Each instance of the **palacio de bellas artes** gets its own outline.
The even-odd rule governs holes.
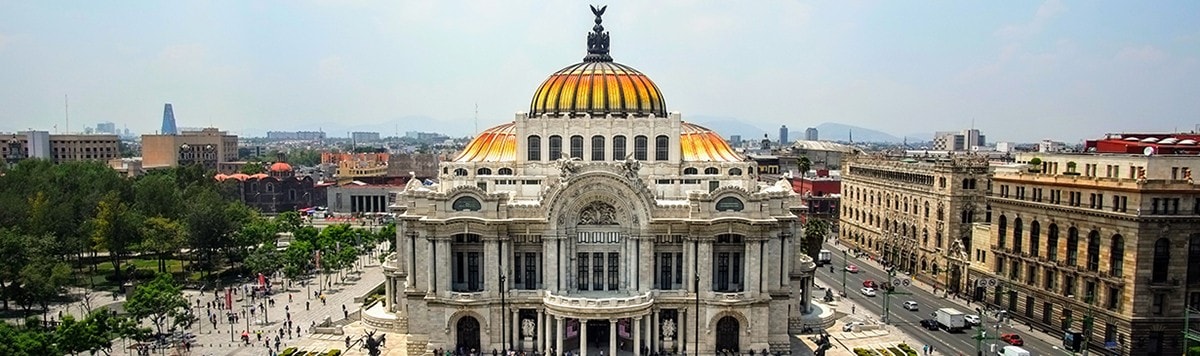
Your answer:
[[[655,353],[695,354],[789,352],[791,335],[807,328],[821,329],[833,322],[812,299],[814,260],[804,254],[799,199],[787,180],[759,182],[756,164],[732,149],[717,133],[686,121],[680,112],[668,112],[664,95],[647,75],[613,60],[602,18],[607,7],[593,7],[594,21],[583,60],[552,73],[532,94],[527,112],[517,112],[513,121],[481,131],[455,159],[440,164],[437,182],[411,179],[392,207],[398,220],[396,252],[385,260],[386,302],[363,312],[364,326],[406,336],[408,355],[427,355],[446,350],[490,354],[495,350],[516,350],[556,355],[639,355]]]

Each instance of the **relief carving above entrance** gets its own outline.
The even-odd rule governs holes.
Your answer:
[[[578,225],[617,225],[616,215],[616,211],[613,206],[603,202],[596,201],[591,203],[582,209],[579,214]]]

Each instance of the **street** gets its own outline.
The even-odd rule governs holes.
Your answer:
[[[932,344],[938,353],[951,355],[973,355],[976,350],[977,327],[965,329],[957,334],[942,330],[934,331],[925,329],[919,322],[923,319],[931,319],[931,313],[940,308],[951,307],[968,314],[978,314],[987,328],[986,336],[992,339],[1004,333],[1017,333],[1026,342],[1022,347],[1037,355],[1061,355],[1070,353],[1051,346],[1058,346],[1033,335],[1021,324],[1003,325],[997,333],[995,329],[996,322],[993,316],[980,313],[974,308],[980,304],[972,304],[969,310],[960,303],[936,296],[928,288],[916,286],[915,279],[912,286],[896,286],[895,292],[906,292],[912,295],[893,295],[889,297],[890,311],[889,323],[917,338],[917,348],[924,344]],[[883,320],[884,290],[877,290],[877,296],[871,297],[862,294],[863,282],[868,279],[880,283],[888,280],[888,276],[878,263],[847,255],[851,264],[859,267],[859,273],[845,273],[846,295],[860,306],[855,315],[861,317],[866,316],[878,320]],[[826,243],[823,248],[833,252],[831,263],[834,268],[831,274],[828,264],[819,267],[816,276],[819,287],[831,287],[836,293],[841,291],[845,263],[841,247]],[[994,343],[997,350],[1008,343],[998,340],[983,340],[982,351],[984,355],[994,354],[989,345]],[[916,312],[903,309],[902,303],[912,300],[920,306]],[[907,278],[904,274],[898,273],[894,278]]]

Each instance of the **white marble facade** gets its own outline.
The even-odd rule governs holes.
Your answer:
[[[678,112],[659,116],[652,110],[624,110],[619,116],[596,108],[549,112],[536,110],[517,114],[514,122],[482,132],[457,160],[442,163],[438,183],[431,186],[412,181],[392,207],[398,216],[397,250],[385,262],[387,320],[364,315],[366,323],[408,335],[410,354],[429,354],[436,349],[490,352],[505,349],[590,355],[584,345],[607,354],[641,355],[646,350],[712,354],[716,351],[789,350],[789,328],[797,330],[801,314],[808,311],[814,261],[800,252],[803,245],[797,215],[800,204],[788,181],[758,182],[754,163],[733,152],[717,134],[684,121]],[[588,60],[641,76],[630,68],[611,65],[589,48]],[[548,153],[554,147],[562,150],[563,159]],[[548,142],[550,137],[560,137],[558,147]]]

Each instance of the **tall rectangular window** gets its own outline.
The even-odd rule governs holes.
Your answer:
[[[525,289],[533,290],[538,288],[538,282],[540,282],[538,276],[538,265],[540,262],[540,258],[538,258],[538,253],[525,253],[525,272],[524,270],[525,278]]]
[[[621,135],[613,136],[612,146],[613,144],[613,160],[621,160],[625,159],[627,154],[626,141],[626,137]]]
[[[729,290],[729,275],[730,253],[724,252],[718,253],[717,264],[717,268],[716,285],[714,289],[718,291],[725,291]]]
[[[575,158],[583,159],[583,140],[582,136],[575,135],[570,137],[570,157]]]
[[[592,137],[591,142],[591,161],[605,161],[605,137],[597,135]]]
[[[672,273],[672,267],[674,266],[673,259],[673,254],[669,253],[660,253],[659,266],[660,271],[659,282],[659,289],[665,290],[672,289],[671,285],[674,279]]]
[[[668,160],[669,152],[669,140],[668,136],[662,135],[656,137],[655,158],[656,161],[664,161]]]
[[[648,154],[647,150],[648,146],[647,136],[635,136],[634,150],[635,148],[634,158],[639,161],[643,161],[647,160]]]
[[[593,279],[592,284],[593,290],[601,291],[604,290],[605,285],[604,270],[604,253],[593,253]]]
[[[617,290],[619,285],[619,253],[608,253],[608,263],[607,267],[608,271],[608,290],[613,291]]]
[[[589,289],[588,277],[589,275],[589,253],[578,253],[576,261],[577,265],[577,288],[580,290],[585,291]]]
[[[1044,302],[1042,310],[1042,323],[1049,324],[1052,316],[1053,306],[1052,302]]]
[[[562,140],[561,136],[554,135],[549,137],[548,150],[549,150],[548,155],[550,160],[557,160],[561,158],[563,153],[562,146]]]
[[[541,161],[541,140],[539,136],[534,135],[527,138],[527,161]]]
[[[469,291],[480,291],[482,290],[480,274],[480,268],[479,264],[480,260],[480,252],[468,252],[468,269],[467,273],[468,275],[467,286]]]

